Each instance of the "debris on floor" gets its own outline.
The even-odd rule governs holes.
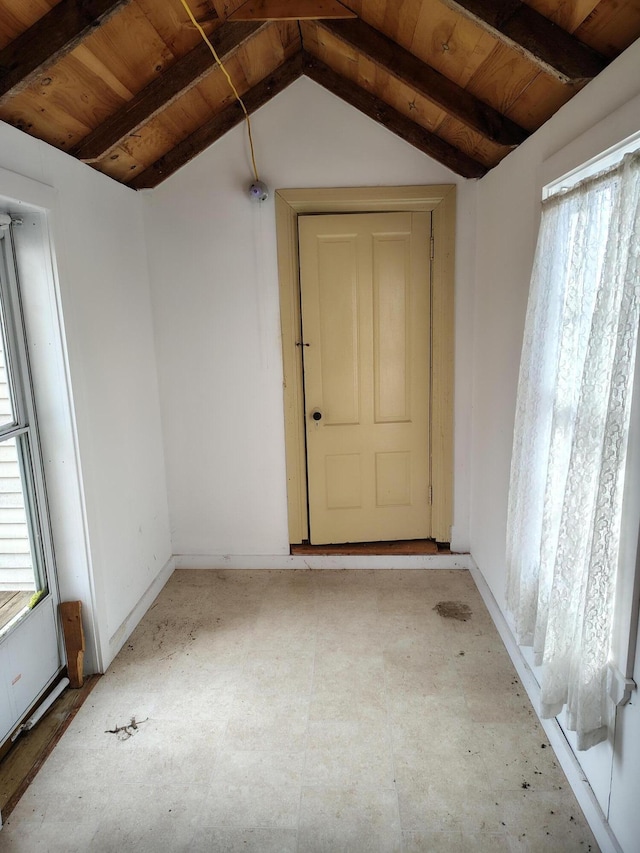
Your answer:
[[[148,717],[144,720],[136,721],[135,717],[132,717],[129,724],[122,726],[118,726],[113,729],[105,730],[105,733],[111,733],[116,735],[119,740],[126,740],[133,736],[138,730],[138,726],[148,721]]]
[[[472,612],[469,606],[461,602],[455,601],[443,601],[437,603],[433,609],[437,611],[440,616],[444,618],[450,618],[462,621],[466,621],[471,617]]]

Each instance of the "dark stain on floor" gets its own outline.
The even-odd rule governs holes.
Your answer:
[[[462,621],[466,621],[471,617],[472,612],[469,606],[461,602],[455,601],[443,601],[437,603],[433,609],[437,611],[439,615],[445,618],[450,618]]]

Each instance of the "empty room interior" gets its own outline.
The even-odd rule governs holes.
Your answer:
[[[0,803],[0,849],[10,851],[246,851],[288,853],[376,851],[596,851],[630,853],[640,850],[640,631],[640,370],[636,370],[640,259],[640,7],[611,0],[531,0],[495,4],[452,0],[4,0],[0,14],[0,770],[56,712],[53,696],[80,697],[24,781]]]

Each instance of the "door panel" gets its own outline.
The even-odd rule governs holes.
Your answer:
[[[358,271],[357,242],[354,235],[345,235],[345,238],[321,237],[317,244],[318,281],[323,283],[314,296],[318,299],[318,315],[315,321],[318,327],[315,331],[320,345],[320,358],[323,368],[319,377],[322,385],[321,394],[332,401],[331,410],[326,412],[326,424],[357,424],[359,420],[359,405],[360,401],[358,351],[358,306],[357,277]]]
[[[374,414],[376,423],[410,421],[410,319],[408,312],[411,303],[410,282],[410,235],[401,235],[385,238],[373,235],[373,294],[374,322],[373,334],[374,358]]]
[[[0,742],[6,738],[37,697],[55,677],[61,666],[57,637],[57,623],[54,600],[48,596],[0,643],[0,659],[2,663],[2,690],[0,694]]]
[[[311,543],[428,538],[431,526],[428,492],[430,473],[429,401],[430,347],[429,213],[373,213],[298,217],[299,232],[309,506]]]
[[[0,682],[0,743],[9,735],[22,716],[56,677],[63,664],[59,642],[54,562],[47,515],[47,506],[40,453],[20,287],[15,259],[11,227],[0,232],[0,556],[0,660],[2,664]]]

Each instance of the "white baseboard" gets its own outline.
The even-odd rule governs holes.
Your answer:
[[[539,714],[540,687],[511,630],[484,577],[470,555],[468,561],[469,570],[497,629],[543,728],[600,848],[603,853],[624,853],[618,843],[587,779],[557,720],[540,719]]]
[[[176,569],[207,569],[211,570],[236,569],[303,569],[468,569],[469,554],[443,554],[441,555],[370,555],[354,556],[264,555],[174,555]]]
[[[113,635],[109,640],[107,650],[103,650],[103,666],[105,671],[116,656],[175,570],[175,561],[172,556],[166,563],[134,607]]]

